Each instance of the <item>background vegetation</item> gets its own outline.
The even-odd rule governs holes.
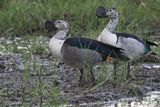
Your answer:
[[[0,34],[3,34],[5,32],[13,32],[13,34],[23,35],[30,30],[36,30],[43,29],[44,22],[49,19],[55,19],[64,18],[64,14],[68,16],[68,19],[70,24],[71,30],[71,34],[78,34],[90,36],[97,37],[97,36],[107,23],[106,19],[101,20],[97,21],[97,19],[95,15],[95,11],[98,6],[101,5],[107,8],[114,7],[119,11],[120,15],[120,21],[118,26],[116,30],[118,31],[129,32],[141,33],[143,32],[154,31],[159,28],[160,22],[160,6],[159,8],[160,1],[158,0],[91,0],[93,1],[87,0],[78,0],[80,1],[74,0],[1,0],[0,3]]]

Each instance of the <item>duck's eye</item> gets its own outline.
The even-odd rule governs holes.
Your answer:
[[[113,10],[109,9],[109,13],[110,12]]]
[[[60,21],[57,22],[60,23]]]

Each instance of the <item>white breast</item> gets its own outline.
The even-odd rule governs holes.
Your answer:
[[[102,42],[105,43],[115,46],[118,44],[116,44],[117,40],[117,36],[114,34],[113,34],[106,29],[104,29],[100,35],[97,40]]]
[[[61,59],[61,49],[63,44],[65,40],[61,40],[53,37],[52,38],[49,43],[49,48],[51,51],[54,57],[59,59],[60,57]]]

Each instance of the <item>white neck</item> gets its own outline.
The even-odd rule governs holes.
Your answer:
[[[61,57],[61,49],[66,38],[69,32],[69,28],[67,29],[59,30],[51,39],[49,43],[49,47],[54,57],[60,59]]]
[[[113,33],[114,29],[115,30],[116,25],[117,25],[119,20],[117,16],[116,18],[114,18],[110,19],[109,23],[108,23],[99,36],[97,40],[102,42],[110,44],[116,46],[117,39],[118,39],[116,35],[114,34]]]
[[[110,21],[109,22],[105,28],[106,29],[111,32],[113,32],[114,31],[116,26],[117,26],[119,19],[118,17],[115,18],[110,19]]]
[[[69,32],[69,28],[65,28],[67,29],[60,30],[52,37],[62,40],[66,39],[67,36]]]

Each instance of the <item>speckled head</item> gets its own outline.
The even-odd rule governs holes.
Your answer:
[[[110,17],[108,18],[114,19],[118,17],[119,16],[118,13],[115,8],[112,8],[106,9],[102,6],[99,6],[96,10],[96,16],[99,18],[105,18]]]
[[[112,19],[118,18],[119,16],[119,15],[115,8],[108,8],[110,9],[106,9],[106,16],[107,16]]]
[[[61,30],[68,29],[69,28],[69,24],[64,20],[55,20],[51,21],[47,20],[45,23],[45,29],[49,32],[51,32],[55,30]]]
[[[57,28],[59,30],[68,29],[69,28],[69,24],[64,20],[55,20],[54,22],[55,28]]]

